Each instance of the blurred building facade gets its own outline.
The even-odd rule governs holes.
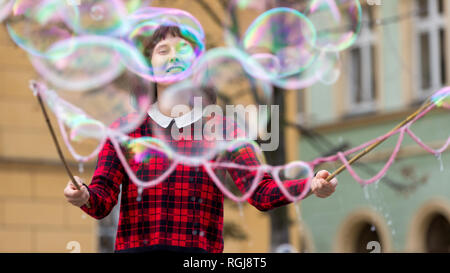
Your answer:
[[[434,92],[449,84],[450,62],[448,51],[450,23],[450,2],[440,0],[381,0],[379,5],[363,3],[363,24],[361,32],[355,44],[341,55],[341,76],[333,86],[318,84],[306,90],[299,99],[299,122],[313,129],[328,140],[322,142],[316,137],[316,146],[310,145],[314,139],[304,137],[300,140],[299,157],[303,160],[311,160],[338,146],[352,148],[386,133],[411,114]],[[312,231],[310,240],[317,252],[450,252],[450,149],[439,155],[428,154],[405,134],[404,140],[396,160],[385,176],[379,181],[364,187],[360,186],[346,171],[339,175],[339,184],[336,194],[330,198],[323,200],[311,198],[301,202],[302,219],[307,229]],[[450,134],[450,119],[448,111],[436,109],[410,127],[420,139],[435,149],[442,147]],[[366,179],[370,178],[380,171],[391,155],[398,138],[398,133],[353,165],[358,176]],[[320,166],[333,170],[341,165],[337,163]]]
[[[68,181],[67,176],[57,154],[48,129],[36,98],[29,89],[29,80],[38,78],[24,51],[16,46],[9,38],[4,25],[0,30],[0,80],[2,84],[0,95],[0,107],[1,111],[0,128],[0,252],[67,252],[80,250],[84,252],[96,250],[96,223],[77,208],[71,206],[64,200],[63,190]],[[93,170],[92,165],[84,166],[85,172],[83,176],[89,176]],[[72,162],[71,167],[75,172],[79,167]],[[55,127],[56,121],[52,116],[52,122]],[[66,151],[65,155],[69,160],[70,156]]]

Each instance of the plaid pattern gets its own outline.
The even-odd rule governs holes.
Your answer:
[[[216,186],[202,166],[197,167],[178,165],[168,178],[156,186],[145,189],[142,193],[142,199],[138,201],[138,188],[129,178],[119,160],[111,142],[108,140],[99,154],[96,169],[89,187],[91,208],[81,207],[84,212],[97,219],[105,218],[117,203],[121,184],[122,190],[119,221],[115,245],[115,250],[119,251],[133,248],[165,245],[170,246],[200,249],[212,253],[222,253],[224,248],[223,235],[223,209],[224,195]],[[266,211],[289,203],[268,173],[264,175],[255,192],[247,201],[259,210]],[[144,164],[130,162],[130,165],[138,178],[144,181],[148,181],[157,176],[170,164],[169,158],[157,155]],[[172,126],[164,130],[155,123],[151,118],[147,117],[141,126],[129,135],[133,137],[150,136],[161,138],[166,138],[160,135],[169,130]],[[251,147],[245,147],[229,154],[231,162],[249,166],[259,165],[259,163]],[[229,170],[230,175],[239,189],[244,192],[250,187],[251,178],[255,176],[255,171]],[[179,151],[196,153],[200,150],[191,147],[200,146],[196,140],[181,140],[169,142],[169,145]],[[285,183],[290,192],[299,194],[304,188],[306,180],[295,180]]]

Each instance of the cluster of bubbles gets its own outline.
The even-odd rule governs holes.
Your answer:
[[[247,71],[254,77],[270,81],[274,85],[282,88],[293,89],[299,89],[306,88],[319,81],[325,84],[332,84],[338,79],[340,72],[339,53],[348,48],[354,43],[360,31],[362,19],[361,7],[359,1],[351,0],[324,0],[294,1],[248,0],[244,1],[232,0],[228,10],[225,30],[225,39],[228,45],[242,49],[254,60],[261,64],[265,73]]]
[[[282,166],[273,166],[266,164],[263,151],[256,142],[242,136],[237,136],[233,140],[222,142],[212,141],[172,140],[161,138],[157,135],[138,137],[134,137],[134,133],[126,134],[125,127],[130,126],[128,121],[138,117],[135,115],[127,115],[127,122],[115,121],[112,126],[108,127],[98,120],[93,118],[82,109],[68,102],[41,82],[32,81],[31,88],[43,98],[57,117],[65,144],[76,160],[80,162],[85,162],[96,156],[108,140],[113,146],[119,159],[132,182],[137,186],[141,195],[145,188],[153,187],[165,181],[177,167],[181,165],[204,169],[218,188],[229,198],[236,202],[243,202],[253,195],[261,181],[265,179],[273,179],[278,187],[288,200],[295,202],[303,199],[307,195],[313,173],[313,168],[310,164],[300,161],[295,161]],[[96,139],[98,143],[93,151],[88,155],[81,155],[71,141],[85,141],[89,138]],[[182,154],[187,149],[191,149],[189,153],[196,152],[201,153],[197,157]],[[251,154],[254,158],[250,163],[241,157]],[[305,181],[303,190],[299,190],[297,184],[299,180]],[[150,168],[152,172],[147,172],[143,181],[142,171]],[[237,189],[235,181],[239,180],[241,187]],[[65,130],[65,126],[72,128],[69,133]],[[180,142],[176,145],[170,146],[175,141]],[[207,150],[206,142],[212,146]],[[206,148],[206,154],[202,153]]]
[[[9,34],[13,41],[27,53],[33,66],[45,82],[39,89],[36,82],[32,88],[41,95],[58,118],[64,140],[77,161],[85,162],[95,157],[109,137],[131,179],[142,189],[162,182],[180,164],[204,168],[222,191],[230,198],[241,201],[247,198],[267,173],[271,173],[284,194],[291,200],[300,200],[307,191],[301,193],[288,191],[293,180],[312,178],[312,165],[302,162],[293,162],[283,166],[268,166],[261,150],[254,140],[263,136],[270,118],[270,109],[258,107],[258,116],[251,116],[245,111],[237,114],[237,119],[229,120],[225,113],[228,106],[238,104],[245,108],[272,105],[274,85],[286,89],[304,89],[318,82],[333,84],[340,75],[340,53],[354,44],[361,27],[361,7],[358,0],[313,0],[305,1],[231,0],[224,24],[226,47],[206,50],[204,31],[197,19],[187,12],[178,9],[151,7],[151,1],[127,0],[0,0],[0,21],[4,20]],[[156,83],[169,86],[157,100],[161,111],[181,105],[180,115],[192,115],[198,107],[203,118],[208,106],[216,107],[206,125],[216,129],[207,131],[202,130],[200,139],[189,139],[190,133],[175,140],[160,126],[152,125],[152,136],[133,138],[132,134],[148,116],[151,107],[156,101]],[[187,43],[177,45],[176,52],[181,59],[176,66],[160,67],[152,64],[152,52],[147,49],[161,26],[177,30]],[[136,165],[159,164],[149,181],[138,180]],[[74,142],[94,140],[97,147],[87,155],[81,155],[74,147]],[[250,152],[257,156],[254,166],[242,165],[233,155]],[[449,108],[448,91],[433,98],[436,104]],[[234,192],[228,185],[231,178],[243,180],[247,186]],[[239,198],[235,192],[244,194]],[[224,130],[231,126],[234,130]]]

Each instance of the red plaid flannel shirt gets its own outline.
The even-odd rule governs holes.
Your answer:
[[[96,169],[88,189],[90,193],[89,202],[92,208],[80,207],[84,212],[97,219],[105,218],[117,203],[121,184],[122,190],[119,221],[115,244],[115,252],[128,250],[163,249],[168,246],[178,250],[182,249],[191,252],[199,251],[214,253],[222,253],[224,248],[223,233],[223,209],[224,195],[216,186],[203,167],[178,165],[168,178],[156,186],[144,189],[141,200],[137,201],[138,193],[138,188],[129,178],[122,165],[111,142],[108,140],[99,154]],[[254,193],[247,201],[262,212],[290,203],[281,192],[275,182],[269,174],[265,174]],[[248,166],[259,165],[258,161],[252,149],[246,148],[233,155],[232,162]],[[248,176],[256,175],[255,171],[244,174],[242,170],[228,170],[238,189],[244,192],[250,187]],[[138,178],[144,181],[150,181],[155,172],[167,163],[156,160],[146,166],[147,170],[135,171]],[[133,137],[152,136],[154,126],[159,126],[148,116],[142,125],[129,135]],[[299,193],[304,190],[305,180],[295,180],[285,183],[291,193]],[[185,147],[192,147],[193,141],[176,141],[177,148],[186,151]],[[134,170],[138,170],[139,166],[131,166]]]

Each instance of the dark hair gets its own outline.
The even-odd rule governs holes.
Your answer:
[[[178,26],[166,25],[162,25],[156,29],[152,36],[148,37],[149,38],[144,39],[143,44],[144,50],[143,55],[149,60],[151,60],[154,50],[157,44],[168,36],[170,35],[175,37],[179,37],[189,41],[194,48],[199,48],[199,43],[192,38],[187,35],[183,35],[182,32]]]

